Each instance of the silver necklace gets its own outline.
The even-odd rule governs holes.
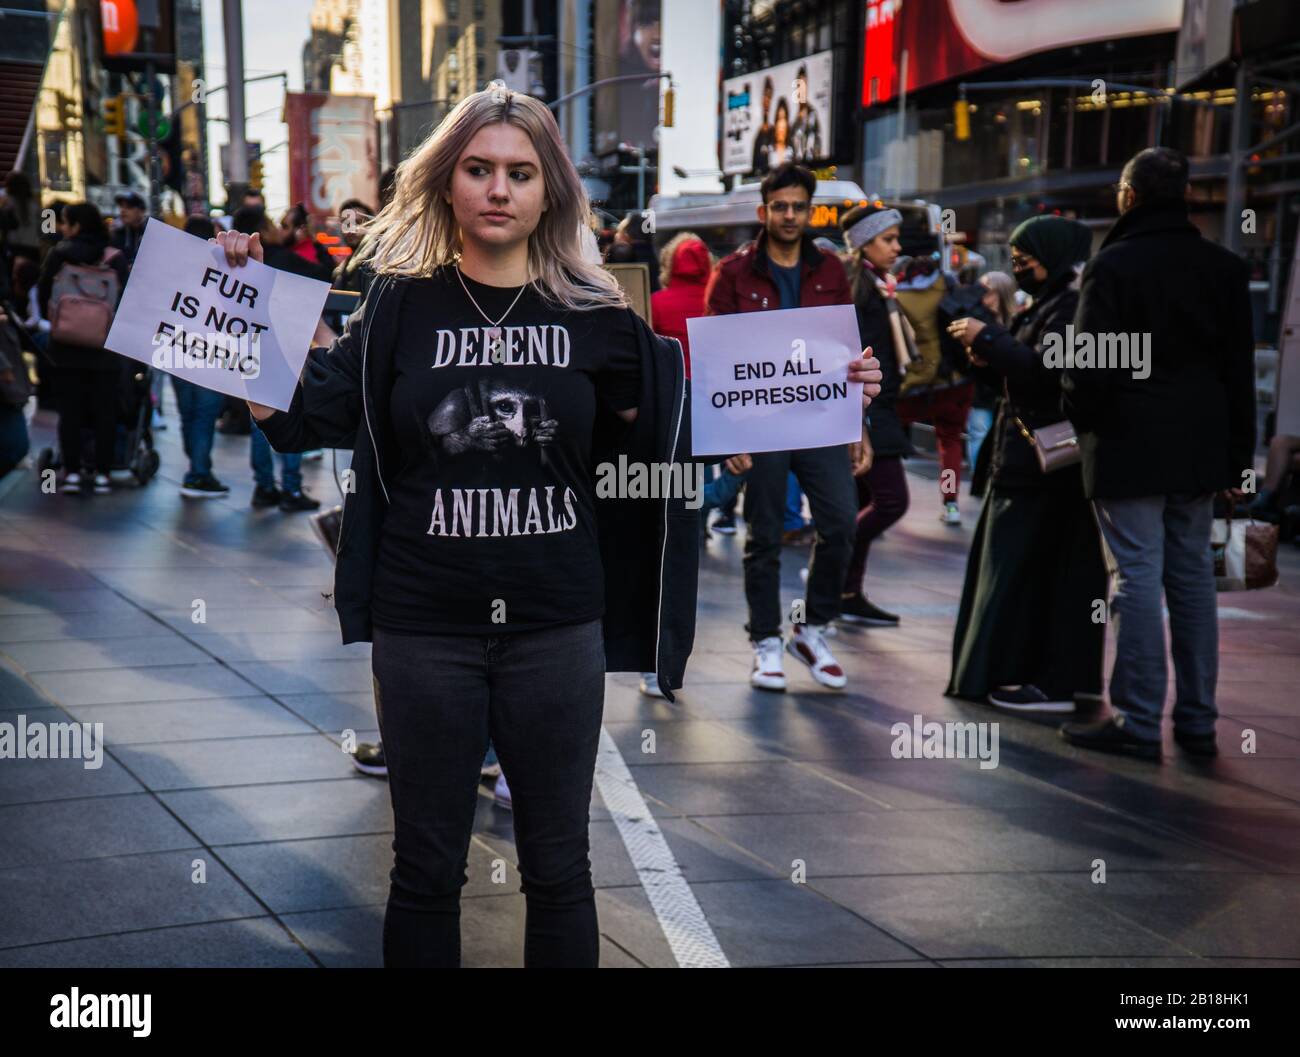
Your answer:
[[[455,270],[461,285],[468,298],[482,317],[490,325],[487,334],[487,350],[492,361],[499,364],[503,362],[503,337],[500,325],[513,309],[529,284],[525,283],[519,290],[514,299],[498,320],[494,321],[489,316],[481,307],[473,296],[465,282],[458,265],[456,265]]]

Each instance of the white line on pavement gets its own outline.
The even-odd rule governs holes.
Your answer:
[[[608,731],[602,727],[595,777],[602,798],[613,819],[678,965],[685,968],[729,968],[729,963],[643,798],[622,756]]]

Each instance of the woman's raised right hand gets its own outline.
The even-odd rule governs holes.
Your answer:
[[[256,233],[250,236],[234,231],[222,231],[209,241],[215,243],[223,249],[228,264],[232,267],[242,267],[250,258],[260,263],[264,261],[264,251],[260,239],[260,234]]]
[[[220,231],[215,238],[208,240],[221,247],[225,254],[228,265],[238,267],[245,265],[250,258],[260,263],[265,257],[259,234],[247,235],[233,231]],[[262,421],[274,414],[276,409],[248,400],[247,404],[254,420]]]

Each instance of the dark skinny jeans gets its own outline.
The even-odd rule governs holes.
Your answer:
[[[588,843],[589,808],[602,720],[605,663],[601,620],[582,623],[495,635],[406,635],[374,628],[372,655],[375,701],[387,766],[395,825],[393,866],[383,934],[384,967],[457,967],[460,963],[460,891],[464,884],[482,764],[490,737],[510,787],[519,867],[526,902],[525,967],[596,967],[599,943]]]
[[[846,595],[862,591],[871,542],[905,515],[909,506],[909,492],[901,456],[879,456],[874,459],[870,471],[855,478],[858,493],[859,511],[857,515],[853,548],[844,589]]]

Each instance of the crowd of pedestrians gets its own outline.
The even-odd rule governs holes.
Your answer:
[[[810,237],[814,174],[788,161],[763,177],[757,239],[716,261],[702,238],[682,233],[655,255],[631,216],[609,246],[609,260],[647,264],[653,289],[648,322],[586,251],[587,198],[546,105],[496,84],[465,99],[398,169],[379,208],[346,202],[342,240],[355,253],[336,268],[300,205],[273,222],[260,195],[239,205],[225,225],[194,216],[185,229],[218,244],[232,269],[254,259],[361,295],[340,336],[321,325],[288,411],[236,404],[179,378],[172,382],[186,460],[180,494],[191,499],[230,495],[212,471],[215,432],[248,433],[253,507],[303,512],[321,505],[302,489],[302,459],[324,448],[354,448],[355,482],[336,551],[335,600],[344,642],[370,642],[381,742],[358,749],[357,767],[388,778],[397,832],[383,942],[387,966],[458,965],[459,907],[478,776],[496,775],[498,800],[512,806],[527,910],[526,965],[595,965],[598,934],[588,852],[588,817],[607,670],[641,671],[643,692],[670,699],[681,685],[693,635],[700,536],[744,528],[743,576],[753,688],[785,692],[787,654],[825,689],[845,689],[849,676],[831,648],[839,621],[897,627],[888,580],[869,570],[869,555],[909,509],[910,426],[932,426],[939,460],[938,518],[958,529],[963,467],[981,499],[954,633],[947,694],[1008,711],[1067,715],[1110,694],[1106,718],[1063,725],[1062,736],[1081,748],[1158,758],[1166,675],[1162,603],[1169,606],[1175,679],[1174,736],[1188,754],[1213,756],[1217,638],[1209,533],[1215,494],[1238,500],[1255,452],[1253,343],[1244,264],[1201,237],[1187,217],[1187,160],[1165,148],[1143,151],[1124,167],[1116,222],[1095,254],[1091,229],[1056,215],[1027,220],[1010,235],[1011,276],[994,271],[964,285],[935,258],[903,256],[899,211],[865,204],[842,215],[843,252]],[[658,464],[690,461],[680,424],[690,383],[689,318],[837,305],[852,306],[865,350],[847,375],[864,386],[861,436],[850,445],[734,454],[712,467],[699,522],[672,496],[661,522],[636,504],[594,502],[594,465],[617,456]],[[28,246],[31,196],[13,176],[0,221],[12,255],[4,319],[22,339],[0,349],[0,472],[14,462],[12,400],[26,401],[22,349],[36,354],[58,415],[61,493],[110,492],[130,368],[102,342],[141,241],[147,211],[138,196],[122,195],[114,230],[89,202],[62,207],[55,246]],[[495,351],[504,328],[566,333],[565,362],[515,364],[508,385],[473,367],[466,350]],[[1076,333],[1150,334],[1150,372],[1063,362],[1052,352]],[[804,594],[786,621],[779,584],[793,489],[812,512]],[[72,273],[103,280],[102,312],[67,312],[64,291]],[[1300,444],[1283,438],[1255,505],[1275,506]],[[460,334],[460,361],[430,371],[428,335],[441,326]],[[1107,634],[1117,645],[1108,689],[1102,667]]]
[[[701,238],[677,234],[661,274],[666,286],[654,322],[660,334],[681,336],[689,316],[763,311],[828,304],[853,304],[861,338],[881,362],[881,391],[864,413],[862,442],[844,447],[756,453],[743,480],[744,575],[754,688],[785,691],[784,653],[798,659],[820,685],[840,689],[848,681],[829,644],[837,621],[894,626],[901,617],[873,601],[889,588],[866,576],[871,545],[908,511],[909,424],[925,420],[937,435],[942,521],[960,526],[959,492],[964,454],[973,472],[971,494],[981,498],[954,632],[947,694],[1012,712],[1066,715],[1095,710],[1105,695],[1104,651],[1108,632],[1117,644],[1105,718],[1062,725],[1062,737],[1083,748],[1158,759],[1167,670],[1162,605],[1168,605],[1177,696],[1172,718],[1177,745],[1193,756],[1215,755],[1217,639],[1210,530],[1214,501],[1236,502],[1252,472],[1255,441],[1254,345],[1245,265],[1203,237],[1187,217],[1187,160],[1168,148],[1153,148],[1130,159],[1117,192],[1118,219],[1094,256],[1092,229],[1073,219],[1043,214],[1019,225],[1009,239],[1012,275],[990,270],[967,289],[934,260],[901,255],[901,214],[881,204],[862,204],[843,215],[844,254],[816,245],[807,232],[815,181],[807,170],[786,163],[762,181],[759,237],[714,265],[702,299],[688,294],[709,254]],[[779,590],[786,473],[792,471],[812,507],[815,538],[806,570],[802,618],[783,636]],[[1275,437],[1253,513],[1277,519],[1280,490],[1296,464],[1300,439]],[[1078,361],[1060,354],[1076,335],[1089,335],[1104,348],[1116,334],[1149,345],[1149,363]],[[735,532],[735,510],[722,509],[714,526]],[[643,674],[643,691],[659,693],[653,672]]]
[[[52,466],[58,473],[56,494],[108,494],[133,473],[133,456],[140,444],[153,449],[154,434],[171,426],[163,401],[167,376],[104,348],[108,330],[138,254],[148,219],[148,202],[135,190],[118,194],[115,223],[90,202],[65,203],[53,210],[58,238],[42,238],[39,208],[22,173],[11,173],[6,183],[0,218],[4,268],[0,283],[0,473],[9,471],[31,453],[29,423],[37,408],[53,409],[58,418],[58,446]],[[174,375],[171,384],[186,467],[180,471],[180,495],[188,499],[224,498],[232,490],[213,473],[213,453],[217,432],[248,436],[252,509],[274,507],[287,513],[319,510],[321,503],[303,488],[301,463],[322,453],[276,454],[250,419],[244,404]],[[261,194],[249,191],[240,206],[227,217],[188,216],[182,226],[188,234],[212,240],[220,230],[260,231],[270,266],[363,294],[363,272],[352,254],[337,263],[318,238],[315,222],[300,203],[272,222]],[[360,232],[375,210],[358,200],[350,200],[342,240],[352,252],[359,248]],[[34,381],[23,355],[35,360]],[[333,337],[322,323],[322,341]]]

